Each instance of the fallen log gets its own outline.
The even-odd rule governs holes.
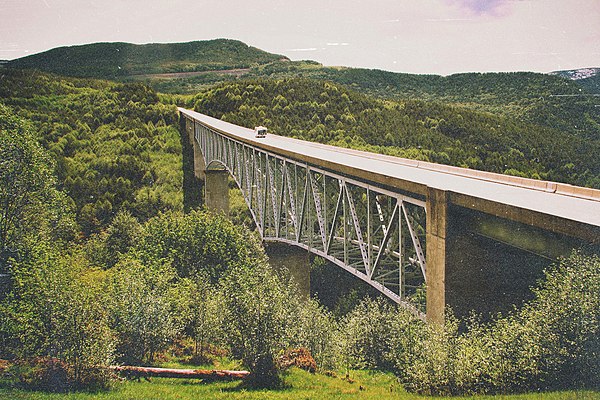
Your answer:
[[[129,378],[145,378],[154,377],[177,378],[200,379],[208,381],[227,381],[240,379],[244,379],[249,375],[249,371],[215,370],[181,369],[129,366],[111,366],[110,369]]]

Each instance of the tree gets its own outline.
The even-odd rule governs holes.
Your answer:
[[[223,314],[223,299],[220,292],[204,277],[198,273],[194,280],[190,295],[191,299],[190,306],[191,316],[190,321],[191,335],[194,339],[195,344],[194,355],[197,361],[204,362],[208,360],[206,353],[210,344],[217,344],[222,342],[223,330],[222,332]]]
[[[241,265],[231,270],[223,280],[222,288],[225,305],[224,326],[224,335],[234,357],[240,358],[244,364],[251,372],[249,379],[250,384],[257,387],[274,387],[280,383],[279,372],[275,359],[276,355],[287,348],[290,342],[289,332],[292,325],[297,322],[294,313],[295,308],[293,294],[271,270],[265,262],[257,265]]]
[[[251,263],[250,260],[257,260],[264,259],[264,251],[257,240],[253,238],[250,232],[235,226],[224,217],[203,211],[193,211],[188,214],[177,212],[170,212],[162,213],[148,221],[145,227],[145,234],[136,247],[143,261],[161,259],[170,261],[180,277],[192,277],[199,272],[205,276],[213,283],[217,282],[230,268],[239,263]]]
[[[9,108],[0,103],[0,273],[5,271],[7,258],[16,255],[20,240],[29,231],[38,230],[45,225],[46,206],[45,201],[53,196],[55,179],[52,173],[52,162],[36,140],[30,125],[13,114]]]
[[[117,348],[122,362],[135,363],[146,361],[152,361],[156,353],[161,351],[177,337],[183,328],[178,322],[171,299],[170,292],[175,288],[176,272],[170,265],[159,262],[152,264],[143,264],[138,260],[132,257],[124,257],[111,269],[106,288],[110,298],[109,305],[111,325],[118,335],[118,343]]]
[[[86,271],[81,254],[62,256],[50,243],[42,241],[27,241],[23,246],[23,261],[14,261],[11,266],[11,273],[14,283],[12,291],[0,304],[0,336],[3,345],[0,349],[0,357],[28,359],[35,357],[45,357],[58,360],[67,366],[65,385],[71,388],[93,385],[105,386],[109,375],[102,371],[113,361],[115,340],[109,328],[105,297],[102,290],[101,280],[91,271]],[[44,382],[31,382],[35,387]]]

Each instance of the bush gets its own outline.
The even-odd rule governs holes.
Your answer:
[[[68,391],[72,385],[71,379],[69,378],[68,365],[64,362],[56,358],[44,357],[40,357],[17,363],[9,368],[9,373],[15,375],[19,380],[19,386],[28,389],[63,393]]]
[[[307,349],[315,360],[318,367],[322,369],[336,369],[341,360],[341,344],[340,346],[341,334],[339,324],[328,311],[315,300],[309,299],[310,300],[298,302],[294,318],[293,324],[290,328],[290,337],[293,346]]]
[[[393,334],[391,329],[396,310],[386,299],[379,298],[374,300],[366,296],[342,321],[343,343],[347,364],[351,368],[367,368],[390,369],[390,364],[387,357],[390,351],[390,344]]]
[[[38,357],[20,361],[8,367],[5,375],[12,376],[18,380],[17,385],[22,388],[30,390],[41,390],[49,392],[62,393],[84,389],[88,391],[93,390],[100,390],[107,389],[112,376],[109,370],[103,367],[87,367],[80,371],[76,374],[73,365],[57,358],[47,357]]]
[[[290,346],[289,332],[295,321],[294,314],[297,308],[294,295],[270,269],[268,265],[261,263],[252,267],[244,265],[232,269],[222,281],[222,288],[225,306],[224,329],[225,340],[229,346],[234,357],[241,359],[244,365],[250,370],[251,374],[248,381],[251,386],[258,387],[274,387],[280,385],[279,369],[274,358]]]
[[[118,344],[117,348],[121,362],[130,363],[137,363],[151,361],[157,353],[165,349],[179,335],[183,328],[178,322],[175,308],[170,295],[176,288],[176,271],[169,264],[145,265],[138,260],[126,257],[120,260],[115,267],[111,269],[106,289],[110,296],[109,310],[111,321],[111,326],[118,335]]]
[[[576,252],[546,272],[546,279],[534,290],[535,298],[521,309],[484,325],[472,317],[467,323],[467,329],[464,333],[459,332],[457,321],[450,317],[444,327],[427,326],[416,346],[409,346],[405,366],[397,364],[401,371],[401,377],[407,389],[426,395],[446,395],[486,393],[503,393],[538,390],[554,390],[586,387],[600,389],[600,257],[588,256]]]
[[[248,231],[235,226],[229,221],[225,217],[202,211],[193,211],[188,214],[173,212],[163,213],[148,221],[144,227],[145,233],[143,237],[136,246],[136,250],[145,263],[155,260],[166,260],[170,261],[180,277],[194,277],[199,271],[215,284],[230,268],[241,263],[249,264],[264,258],[264,250]]]
[[[49,365],[57,365],[63,363],[69,367],[70,378],[77,387],[85,386],[86,376],[92,369],[109,365],[113,361],[114,349],[114,338],[108,326],[108,318],[101,286],[96,280],[93,273],[85,273],[80,264],[80,258],[76,255],[60,257],[43,242],[31,244],[26,257],[27,262],[14,262],[11,270],[14,281],[14,289],[0,306],[1,319],[11,322],[0,325],[5,346],[2,352],[13,358],[29,359],[40,357],[58,361]],[[44,371],[41,376],[36,375],[34,381],[44,381]],[[53,368],[46,368],[54,375]]]
[[[316,371],[317,367],[316,363],[310,352],[305,348],[299,348],[289,349],[276,361],[281,369],[286,369],[294,366],[312,373]]]

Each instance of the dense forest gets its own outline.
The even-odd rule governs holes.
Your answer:
[[[583,88],[586,92],[594,94],[600,94],[600,68],[582,68],[582,69],[559,71],[553,72],[552,74],[565,78],[574,80],[579,86]]]
[[[445,326],[428,325],[411,313],[380,298],[360,297],[329,310],[316,299],[303,300],[291,279],[270,269],[258,233],[207,210],[184,208],[183,153],[189,144],[181,137],[175,103],[245,126],[266,125],[273,133],[383,153],[505,173],[600,187],[598,113],[587,101],[551,96],[580,90],[564,79],[536,74],[490,74],[419,78],[376,71],[325,68],[312,62],[292,63],[233,41],[217,41],[211,44],[187,44],[165,64],[176,45],[160,47],[146,70],[142,68],[145,49],[131,48],[137,59],[126,70],[127,74],[250,67],[245,79],[211,74],[193,95],[162,94],[140,82],[107,81],[12,68],[0,68],[0,397],[24,396],[23,391],[115,390],[121,383],[108,367],[113,364],[170,365],[211,368],[224,364],[251,371],[240,391],[252,387],[285,388],[286,369],[293,365],[332,376],[347,376],[357,368],[392,373],[406,390],[426,396],[517,392],[568,389],[600,389],[600,258],[577,251],[550,266],[527,304],[484,323],[477,315],[459,322],[449,309]],[[109,52],[106,64],[75,63],[71,74],[111,76],[119,62],[108,43],[47,52],[55,66],[59,58],[83,50],[82,60]],[[316,259],[312,269],[328,268]],[[47,68],[41,60],[29,66]]]
[[[286,57],[269,53],[235,40],[217,39],[218,40],[198,41],[185,43],[136,45],[129,43],[97,43],[86,45],[56,48],[45,52],[10,61],[5,65],[10,68],[27,69],[35,69],[67,76],[104,78],[108,79],[130,75],[231,69],[236,68],[246,68],[279,60]]]
[[[159,211],[182,209],[182,192],[181,147],[175,106],[161,104],[155,92],[141,84],[120,84],[55,76],[42,73],[31,73],[18,70],[5,70],[0,87],[0,98],[18,114],[31,121],[39,140],[54,161],[59,186],[72,200],[82,232],[86,235],[103,229],[118,211],[127,211],[143,221]]]

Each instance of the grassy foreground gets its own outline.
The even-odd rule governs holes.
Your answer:
[[[5,399],[118,399],[287,399],[331,399],[348,398],[371,399],[423,399],[427,397],[407,393],[397,382],[393,375],[366,371],[352,371],[347,380],[345,376],[332,377],[320,374],[313,374],[297,369],[292,369],[285,377],[285,388],[277,390],[252,390],[245,388],[238,382],[204,383],[194,380],[156,378],[151,381],[126,381],[115,383],[113,389],[107,392],[87,393],[56,394],[0,388],[0,398]],[[600,392],[592,391],[570,391],[566,392],[540,393],[506,396],[484,396],[452,398],[456,399],[473,398],[482,399],[541,399],[546,400],[579,399],[600,399]]]

